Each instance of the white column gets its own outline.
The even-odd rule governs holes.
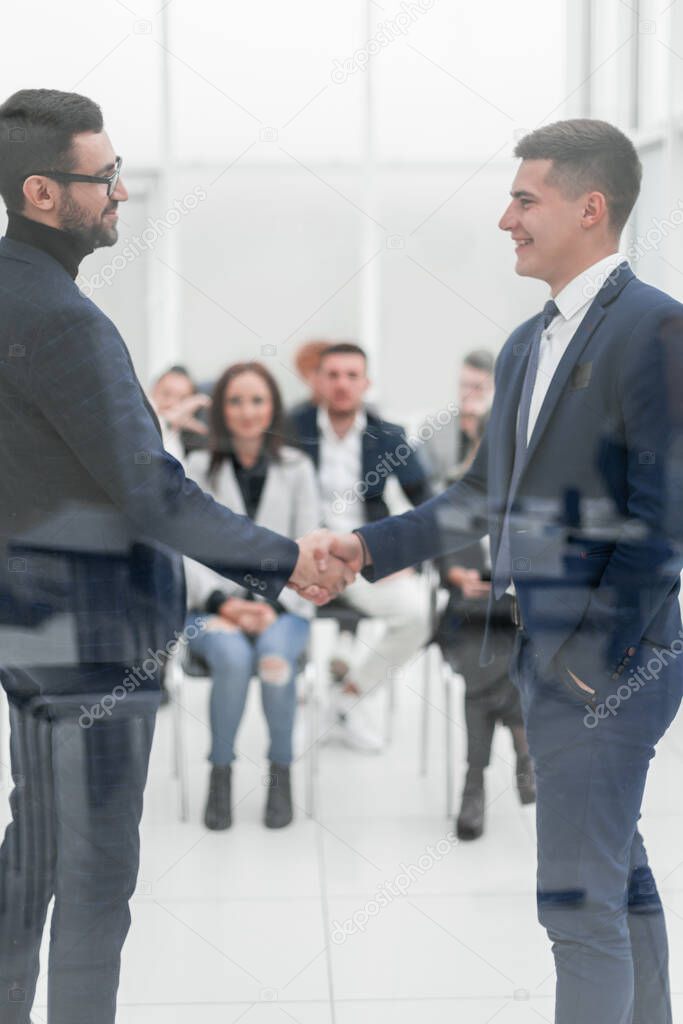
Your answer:
[[[153,378],[169,365],[181,361],[183,356],[180,329],[180,280],[171,268],[181,269],[179,262],[179,247],[176,228],[165,231],[155,247],[155,257],[149,261],[150,283],[148,302],[149,341],[148,350],[148,376]],[[165,4],[161,13],[162,31],[161,68],[160,166],[157,187],[150,195],[149,216],[164,219],[178,197],[175,193],[175,152],[173,132],[173,95],[170,65],[172,4]]]
[[[384,232],[371,218],[379,220],[377,192],[375,147],[376,139],[375,72],[372,58],[364,71],[364,129],[362,175],[362,197],[359,204],[368,216],[362,217],[360,249],[360,265],[367,264],[360,276],[360,332],[359,343],[367,350],[373,380],[378,381],[382,355],[381,346],[381,255],[372,259],[373,254],[385,244]],[[373,33],[372,1],[365,0],[365,38],[370,39]],[[372,397],[377,397],[377,386],[374,387]]]

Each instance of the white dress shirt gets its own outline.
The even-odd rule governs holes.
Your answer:
[[[584,271],[565,286],[554,299],[560,312],[543,332],[540,340],[539,363],[530,405],[527,434],[528,445],[553,377],[566,350],[587,313],[595,297],[609,276],[620,263],[628,262],[628,257],[618,252],[604,258]],[[514,583],[511,583],[506,592],[515,596]]]
[[[588,268],[564,287],[554,299],[560,312],[541,335],[538,368],[529,413],[527,443],[530,439],[548,389],[562,357],[589,309],[593,300],[608,277],[619,265],[629,259],[617,251]]]
[[[358,412],[350,429],[341,438],[334,430],[326,410],[319,407],[317,415],[317,422],[319,430],[319,462],[318,477],[324,525],[336,531],[350,532],[364,525],[363,507],[358,485],[362,478],[362,437],[367,425],[367,418],[363,409]]]

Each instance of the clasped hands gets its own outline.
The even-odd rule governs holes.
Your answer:
[[[323,605],[339,594],[355,579],[357,574],[367,563],[366,550],[357,534],[337,534],[325,529],[319,529],[298,540],[299,558],[287,586],[317,605]]]

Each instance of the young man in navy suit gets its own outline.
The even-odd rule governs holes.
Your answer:
[[[488,615],[506,594],[512,594],[518,629],[512,663],[537,774],[538,914],[552,942],[557,970],[555,1024],[670,1024],[667,936],[662,906],[637,824],[650,760],[679,707],[683,683],[683,644],[679,603],[683,480],[683,307],[666,294],[639,281],[619,251],[620,236],[640,191],[641,165],[632,143],[615,127],[597,120],[572,120],[546,126],[522,138],[515,151],[521,161],[500,226],[515,242],[518,274],[546,281],[552,294],[543,311],[516,329],[503,347],[496,365],[496,392],[488,427],[471,470],[443,494],[402,516],[363,526],[345,538],[328,538],[329,548],[373,580],[423,559],[454,550],[489,532],[494,579]],[[492,656],[485,640],[481,661]]]

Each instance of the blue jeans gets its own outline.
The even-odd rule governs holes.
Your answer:
[[[511,674],[520,691],[529,745],[535,766],[537,787],[538,915],[553,944],[557,978],[555,1024],[671,1024],[668,971],[668,945],[663,911],[642,839],[637,827],[648,768],[656,744],[677,714],[683,688],[683,658],[665,649],[667,664],[654,673],[655,650],[641,643],[628,671],[616,681],[598,683],[598,706],[592,714],[585,697],[558,664],[541,673],[531,639],[518,633]],[[630,689],[628,679],[637,680]]]
[[[308,641],[309,621],[297,615],[283,612],[274,623],[256,637],[251,637],[238,630],[201,630],[198,636],[189,642],[190,650],[208,664],[212,678],[210,712],[212,743],[209,759],[214,765],[227,765],[235,759],[234,746],[236,736],[243,714],[250,680],[255,674],[260,676],[262,704],[270,735],[269,761],[287,766],[292,760],[292,736],[296,704],[296,664]],[[282,674],[282,682],[265,681],[263,659],[274,655],[285,661],[288,672]],[[187,624],[194,623],[205,616],[191,615]]]

